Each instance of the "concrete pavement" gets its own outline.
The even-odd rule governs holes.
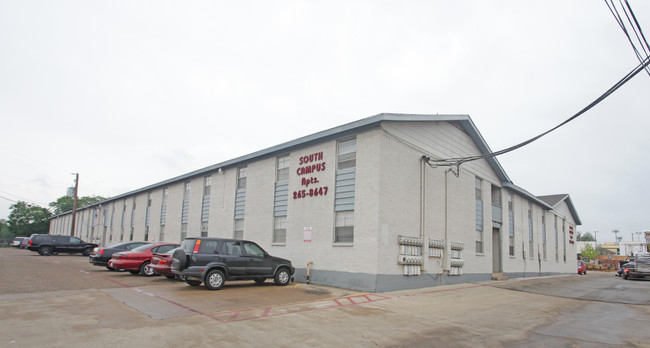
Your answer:
[[[643,304],[613,303],[596,299],[582,300],[534,289],[565,289],[569,295],[583,284],[594,286],[629,286],[645,296],[650,296],[650,282],[623,283],[611,274],[520,279],[371,294],[306,284],[292,284],[286,287],[276,287],[271,281],[259,287],[250,282],[228,283],[222,291],[212,291],[159,277],[145,278],[105,271],[85,264],[87,260],[71,256],[40,257],[21,250],[0,249],[0,280],[7,281],[7,268],[20,267],[39,274],[39,279],[11,270],[17,289],[29,288],[29,281],[37,291],[12,292],[6,284],[0,287],[0,347],[67,346],[138,346],[179,345],[204,346],[225,345],[229,346],[326,347],[336,346],[373,347],[515,347],[543,346],[608,347],[650,347],[650,306]]]

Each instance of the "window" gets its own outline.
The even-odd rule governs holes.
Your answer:
[[[285,216],[276,216],[274,219],[273,243],[286,243],[286,233],[287,217]]]
[[[211,176],[204,176],[203,195],[202,199],[201,220],[201,237],[208,237],[208,228],[210,208],[211,199],[210,198]]]
[[[284,155],[277,158],[276,163],[276,179],[274,195],[274,210],[273,214],[274,218],[273,240],[272,241],[273,243],[282,244],[286,243],[287,214],[288,202],[288,184],[290,159],[289,155]]]
[[[185,240],[187,236],[188,226],[189,204],[190,193],[191,187],[191,181],[184,182],[183,198],[181,210],[181,241]]]
[[[514,215],[514,210],[513,195],[510,193],[508,193],[508,208],[509,230],[509,256],[515,256],[515,238]]]
[[[165,227],[166,226],[162,225],[160,227],[159,237],[159,241],[161,241],[161,242],[165,240]]]
[[[338,149],[337,168],[338,170],[356,167],[356,138],[352,138],[347,140],[339,141],[338,145]]]
[[[354,211],[342,211],[340,212],[336,212],[335,235],[335,243],[353,243],[354,239]]]
[[[181,231],[180,240],[183,241],[186,239],[187,235],[187,225],[186,223],[181,225]]]
[[[145,230],[144,241],[148,241],[149,239],[149,229],[150,223],[151,209],[152,201],[151,197],[151,193],[148,193],[147,201],[147,205],[145,215]]]
[[[554,220],[555,240],[555,256],[556,262],[559,262],[559,248],[558,229],[558,221],[557,216],[554,216]]]
[[[237,241],[226,241],[224,242],[225,248],[225,254],[228,255],[242,255],[242,251],[241,242]]]
[[[211,175],[209,175],[204,177],[204,195],[208,196],[210,195],[211,181]]]
[[[213,254],[217,252],[218,242],[220,241],[216,240],[201,240],[201,245],[200,243],[198,253],[201,254]]]
[[[260,257],[264,257],[264,250],[262,249],[257,245],[251,242],[243,242],[244,249],[247,255],[250,256]]]
[[[237,171],[237,186],[235,199],[234,220],[234,233],[233,231],[234,238],[239,239],[243,238],[244,228],[245,205],[246,197],[247,171],[247,167],[239,167]]]
[[[483,254],[483,214],[482,181],[480,178],[476,177],[475,180],[475,189],[476,211],[476,253]]]
[[[168,188],[164,187],[162,193],[161,210],[160,225],[163,226],[166,224],[166,214],[167,208]],[[161,241],[164,239],[160,239]]]
[[[334,206],[335,216],[334,243],[353,243],[354,239],[354,212],[355,196],[356,174],[356,138],[343,139],[337,143],[337,164]]]
[[[247,167],[243,166],[245,167],[242,167],[238,168],[238,174],[237,179],[238,177],[237,185],[237,189],[246,189]]]
[[[289,179],[289,169],[290,159],[289,155],[285,155],[277,158],[277,165],[276,182],[287,180]]]
[[[236,219],[235,222],[234,227],[234,231],[233,238],[236,239],[243,239],[244,233],[244,219]]]
[[[547,258],[547,245],[546,226],[546,221],[544,211],[542,214],[542,235],[543,255],[543,259],[546,260]]]
[[[207,237],[208,235],[208,223],[206,222],[202,222],[201,225],[201,237]]]
[[[528,202],[528,214],[529,236],[529,257],[530,259],[534,259],[534,238],[533,217],[533,206],[532,202]]]
[[[562,220],[562,224],[563,242],[563,259],[565,263],[567,261],[566,248],[566,232],[565,225],[566,227],[566,222],[563,218]]]

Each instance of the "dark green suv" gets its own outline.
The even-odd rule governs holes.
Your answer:
[[[254,242],[243,240],[198,237],[196,238],[187,238],[177,250],[173,253],[171,269],[173,273],[178,275],[192,286],[197,286],[204,282],[205,287],[211,290],[217,290],[222,288],[226,280],[253,280],[259,284],[264,283],[266,279],[272,278],[278,286],[284,286],[293,281],[294,268],[289,260],[271,256],[262,248]]]

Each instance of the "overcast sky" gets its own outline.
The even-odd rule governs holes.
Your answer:
[[[79,196],[114,196],[274,145],[383,112],[430,114],[469,114],[491,148],[497,150],[519,143],[562,122],[598,97],[640,63],[603,0],[492,1],[112,1],[0,0],[0,218],[6,218],[14,201],[23,200],[46,207],[73,186],[73,173],[80,173]],[[536,195],[569,193],[583,223],[578,232],[598,231],[598,241],[614,241],[613,229],[620,229],[625,240],[632,240],[632,232],[650,230],[650,76],[644,71],[599,105],[567,125],[528,146],[497,158],[514,183]],[[646,35],[650,39],[650,1],[629,1]]]

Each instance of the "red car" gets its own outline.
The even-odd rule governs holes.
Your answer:
[[[154,274],[163,275],[169,279],[175,279],[175,274],[171,271],[172,255],[174,250],[177,249],[173,249],[165,253],[154,253],[152,257],[151,262],[149,266],[153,271]]]
[[[587,271],[587,267],[585,262],[581,260],[578,260],[577,262],[577,266],[578,274],[581,275],[581,274],[586,275]]]
[[[120,269],[127,270],[132,274],[141,274],[145,276],[151,276],[155,274],[150,267],[146,267],[151,263],[153,253],[164,253],[176,248],[179,247],[179,244],[163,243],[150,243],[128,251],[115,253],[109,261],[108,266],[115,269]]]

